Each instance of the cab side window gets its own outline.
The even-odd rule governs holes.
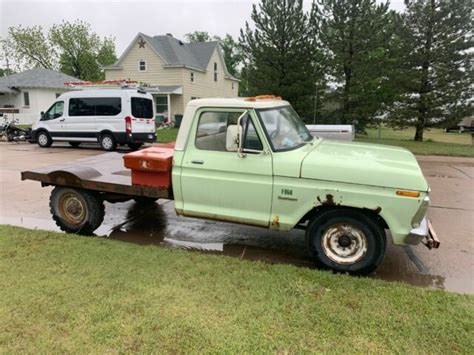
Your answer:
[[[64,103],[63,101],[59,101],[55,103],[54,103],[44,115],[44,119],[49,120],[58,118],[62,116],[63,115],[64,107]]]
[[[230,125],[236,125],[238,119],[242,114],[244,112],[228,112],[208,111],[206,112],[202,112],[199,119],[195,143],[195,147],[200,150],[221,151],[226,152],[226,143],[227,127]],[[241,120],[241,124],[243,128],[244,136],[243,134],[244,140],[243,147],[247,149],[259,150],[263,150],[262,144],[258,136],[253,123],[248,114],[246,114]]]

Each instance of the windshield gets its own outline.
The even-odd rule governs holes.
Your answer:
[[[314,139],[298,115],[291,106],[286,106],[275,109],[267,110],[259,110],[258,112],[272,145],[273,149],[276,151],[289,150],[297,148],[311,141]]]

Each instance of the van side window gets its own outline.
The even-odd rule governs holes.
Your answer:
[[[47,120],[55,119],[60,117],[63,115],[64,103],[63,101],[57,101],[48,109],[44,115],[44,119]]]
[[[237,121],[242,112],[226,112],[208,111],[206,112],[202,112],[199,119],[195,142],[195,147],[201,150],[222,151],[226,151],[226,140],[227,128],[228,126],[237,124]],[[241,120],[241,123],[243,127],[244,135],[244,142],[243,147],[248,149],[259,150],[263,150],[262,144],[257,134],[252,121],[247,113]]]
[[[115,116],[119,114],[122,110],[121,105],[121,98],[104,98],[101,97],[97,98],[71,98],[69,101],[69,116]]]

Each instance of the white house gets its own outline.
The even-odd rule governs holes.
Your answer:
[[[77,78],[52,70],[40,68],[37,68],[0,78],[0,113],[9,118],[19,119],[20,124],[30,124],[39,118],[41,111],[46,111],[59,95],[72,89],[64,84],[68,82],[81,82]]]

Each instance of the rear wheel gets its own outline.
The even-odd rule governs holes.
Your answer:
[[[132,150],[138,150],[141,146],[142,148],[143,143],[128,143],[129,148]]]
[[[71,147],[75,148],[80,147],[78,146],[82,143],[80,142],[79,142],[72,141],[68,142]]]
[[[60,229],[68,233],[72,233],[84,235],[92,235],[94,230],[100,226],[104,218],[105,211],[103,201],[96,195],[88,191],[62,187],[55,187],[51,193],[50,202],[50,208],[53,218]]]
[[[44,148],[49,147],[52,145],[52,140],[48,133],[45,131],[39,131],[37,135],[37,141],[39,146]]]
[[[307,246],[310,254],[318,266],[338,272],[345,272],[357,275],[366,275],[376,269],[383,259],[385,253],[386,241],[385,232],[383,228],[364,214],[354,210],[346,209],[328,211],[316,216],[309,225],[306,234]]]
[[[116,149],[117,143],[115,139],[111,134],[106,133],[101,135],[99,141],[102,149],[106,151],[113,151]]]

